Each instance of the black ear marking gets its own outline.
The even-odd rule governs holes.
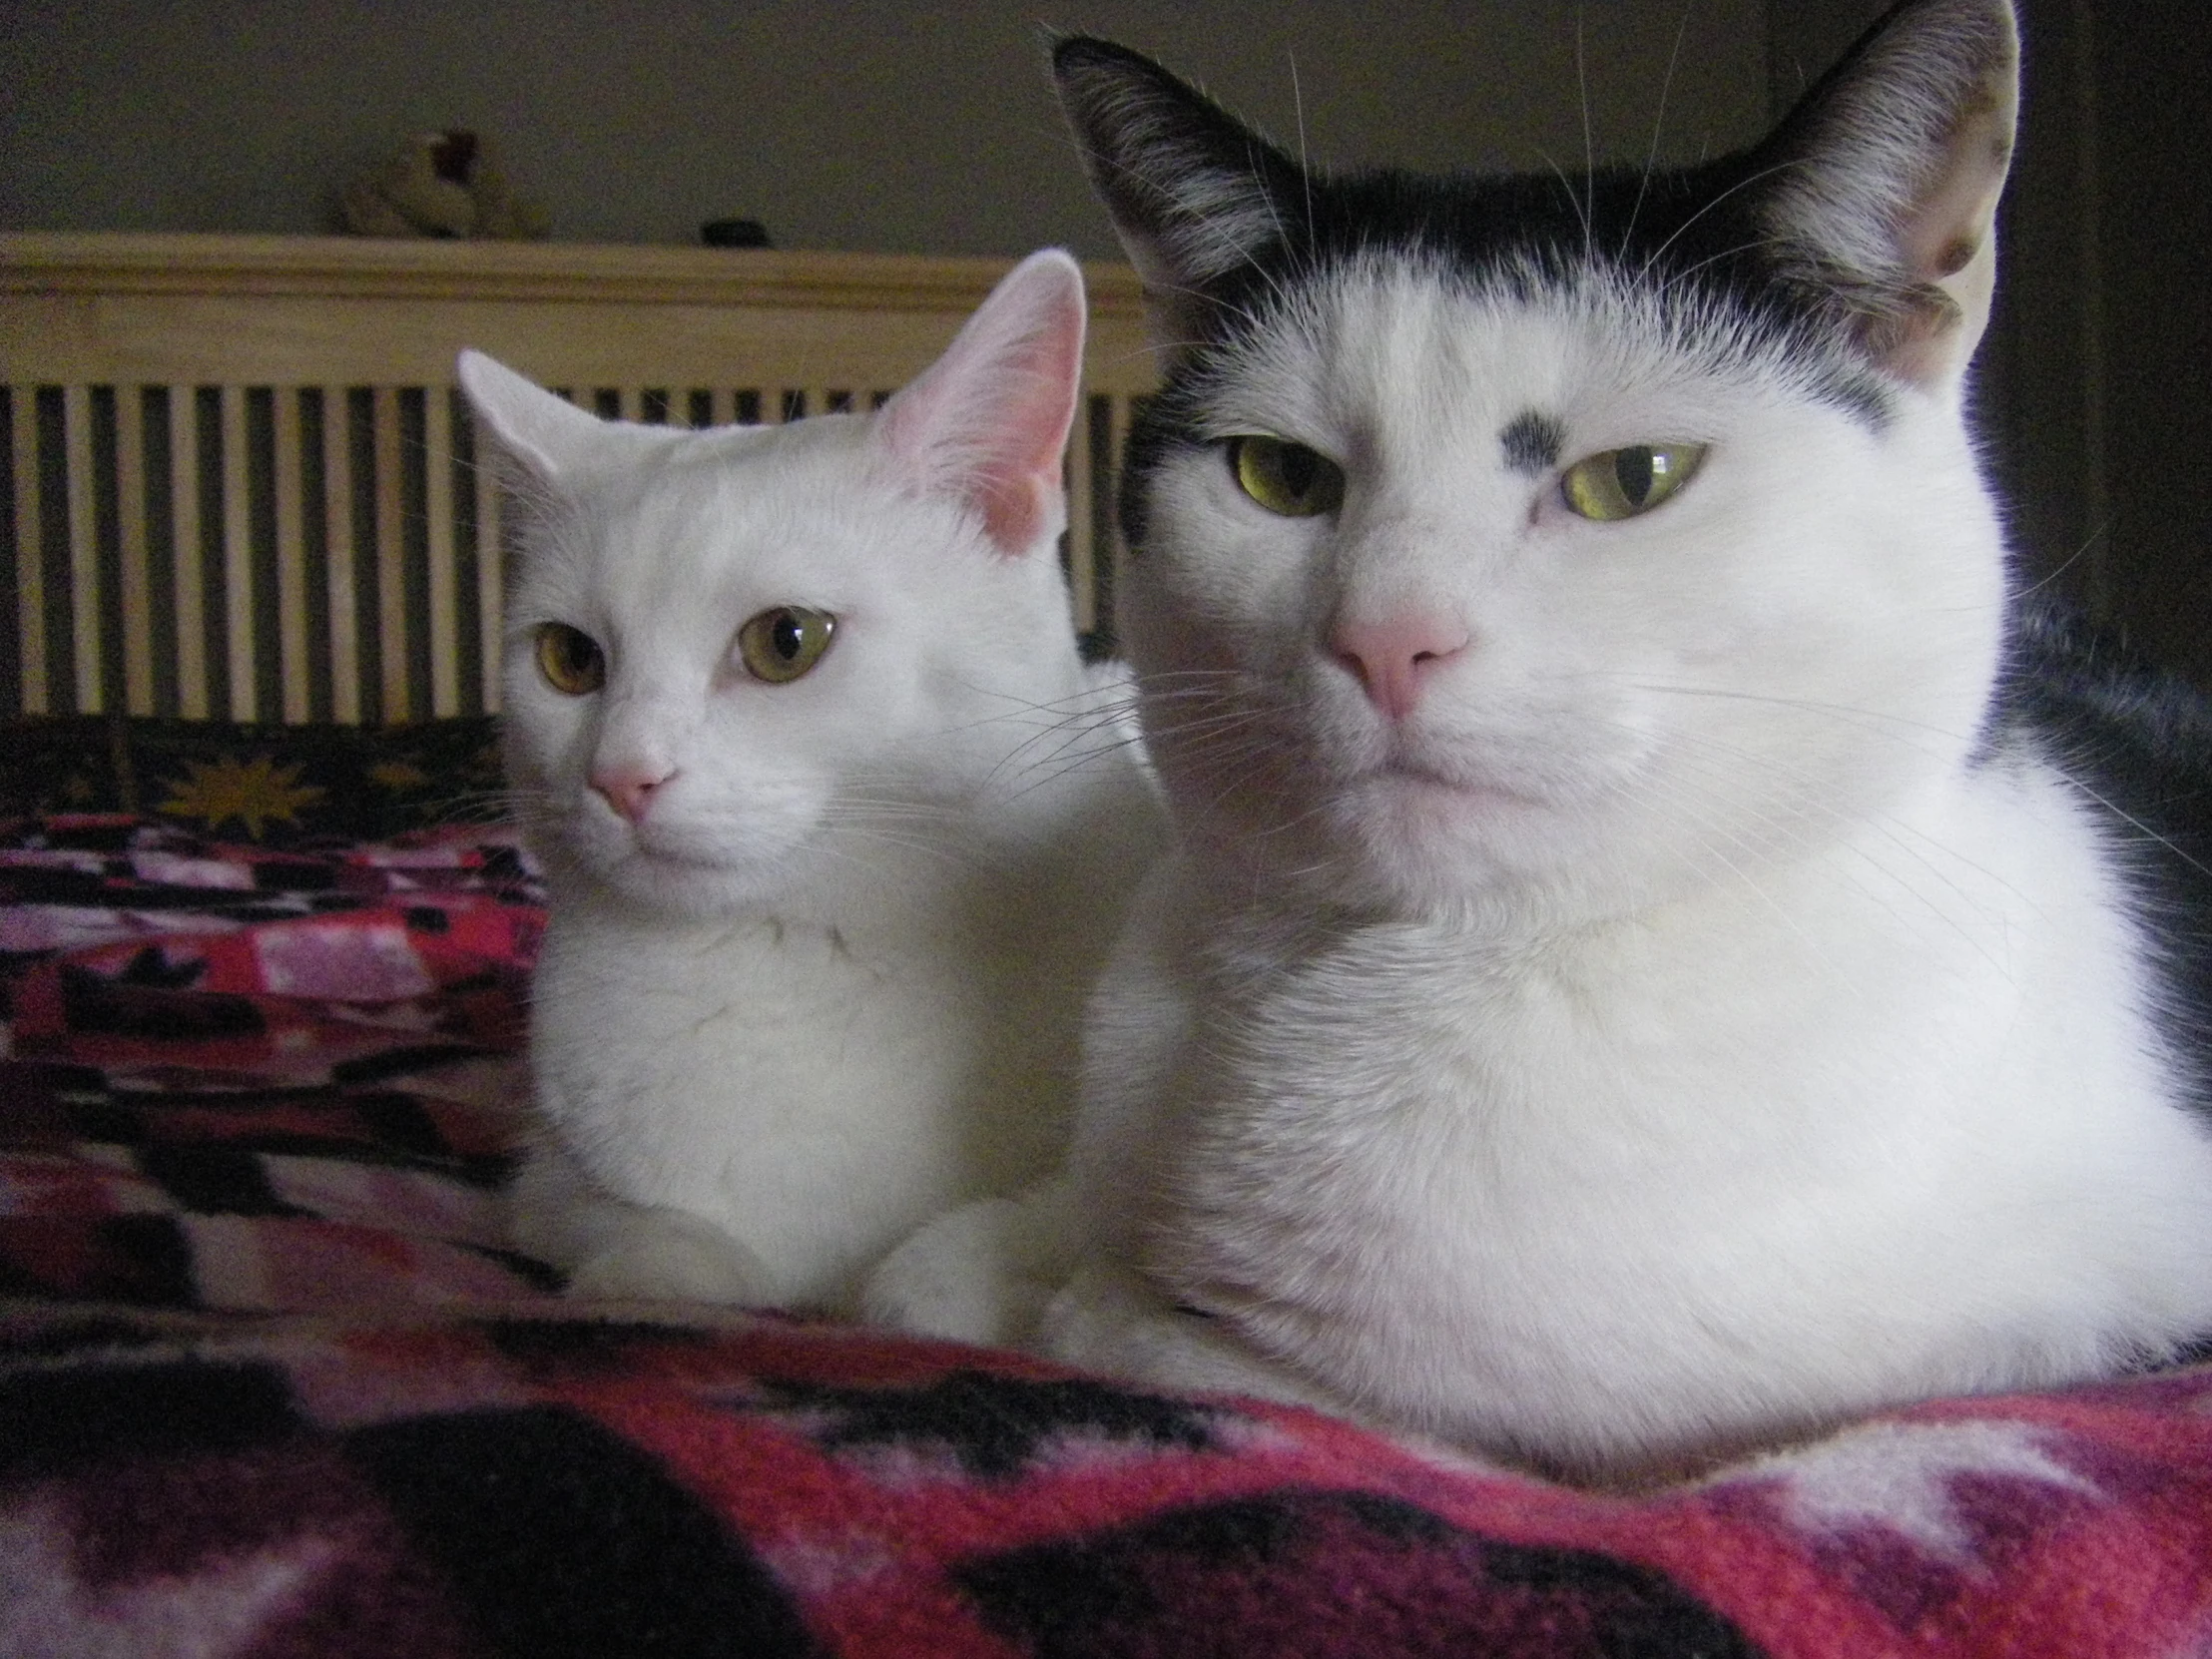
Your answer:
[[[1179,323],[1193,297],[1296,230],[1306,202],[1303,173],[1286,155],[1211,100],[1142,55],[1101,39],[1073,35],[1054,47],[1053,70],[1061,102],[1080,145],[1090,180],[1163,319]]]
[[[1505,463],[1509,470],[1530,477],[1540,476],[1556,465],[1564,449],[1565,435],[1563,426],[1555,417],[1527,409],[1514,417],[1498,434]]]

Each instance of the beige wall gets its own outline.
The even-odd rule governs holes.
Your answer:
[[[1764,123],[1770,82],[1764,0],[1414,0],[1382,7],[1294,0],[1263,6],[1204,0],[977,0],[940,6],[686,0],[12,0],[0,36],[0,227],[304,232],[326,229],[336,188],[418,128],[472,125],[502,142],[516,182],[548,203],[562,240],[685,243],[713,216],[763,218],[783,247],[1012,255],[1051,241],[1106,256],[1110,238],[1085,193],[1043,78],[1044,26],[1094,30],[1151,50],[1287,140],[1297,141],[1300,99],[1311,153],[1337,162],[1531,168],[1579,162],[1586,145],[1576,59],[1578,18],[1592,147],[1603,157],[1640,160],[1649,150],[1671,58],[1660,157],[1689,160],[1748,140]]]

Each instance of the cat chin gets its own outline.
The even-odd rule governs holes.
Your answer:
[[[592,885],[642,910],[677,919],[703,920],[720,919],[758,908],[767,895],[779,889],[777,871],[751,859],[742,864],[692,854],[633,847],[619,856],[572,859],[572,866]]]
[[[1279,900],[1417,921],[1484,918],[1482,926],[1498,925],[1533,908],[1548,915],[1583,837],[1555,814],[1529,809],[1488,814],[1447,790],[1428,789],[1379,807],[1371,797],[1322,805],[1295,825],[1216,818],[1203,827],[1187,826],[1190,845],[1207,861],[1257,891],[1274,893]]]
[[[1393,762],[1375,768],[1357,778],[1344,794],[1358,811],[1386,816],[1411,826],[1434,823],[1439,829],[1476,829],[1524,820],[1530,813],[1548,811],[1551,804],[1529,793],[1496,784],[1457,778],[1444,770],[1414,762]]]
[[[1457,886],[1478,870],[1484,877],[1541,837],[1538,828],[1552,816],[1542,804],[1501,789],[1457,783],[1422,770],[1391,766],[1363,776],[1338,794],[1331,815],[1343,836],[1364,850],[1367,860],[1386,868],[1449,870]]]
[[[1430,801],[1379,811],[1370,804],[1351,828],[1347,838],[1357,847],[1351,897],[1412,916],[1434,917],[1476,910],[1492,913],[1501,903],[1518,909],[1517,901],[1552,885],[1571,858],[1560,851],[1562,838],[1555,819],[1522,813],[1518,823],[1472,821],[1463,811],[1453,817],[1438,803]]]

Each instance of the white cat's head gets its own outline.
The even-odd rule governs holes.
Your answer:
[[[479,353],[463,353],[458,378],[504,462],[520,528],[505,613],[504,728],[508,772],[525,825],[554,869],[664,910],[704,917],[756,906],[867,868],[873,854],[915,840],[993,782],[1079,674],[1056,538],[1064,522],[1061,458],[1075,405],[1086,313],[1079,270],[1063,253],[1033,255],[1000,283],[939,360],[874,413],[696,431],[598,420]]]
[[[1271,880],[1354,905],[1613,907],[1729,878],[1882,811],[1973,745],[1995,663],[2004,606],[2003,553],[1964,430],[1960,382],[1987,312],[1993,214],[2012,135],[2015,34],[2003,0],[1926,0],[1903,9],[1759,149],[1685,172],[1498,179],[1313,175],[1149,61],[1099,40],[1063,41],[1055,72],[1098,190],[1146,280],[1169,371],[1133,436],[1123,514],[1133,552],[1120,617],[1155,758],[1185,835]]]

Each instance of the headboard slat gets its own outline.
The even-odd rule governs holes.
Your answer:
[[[460,712],[459,680],[461,668],[456,579],[454,464],[452,446],[451,398],[442,387],[425,399],[425,435],[423,463],[430,507],[426,519],[427,605],[430,640],[430,714],[447,718]]]
[[[92,388],[80,385],[62,387],[63,456],[70,605],[75,707],[92,710],[104,706],[104,666],[101,634],[102,588],[94,506],[96,481],[93,454]]]
[[[358,603],[359,584],[352,440],[349,397],[326,390],[322,396],[323,501],[320,505],[327,536],[324,584],[329,632],[330,714],[338,723],[355,724],[363,720],[362,665]]]
[[[409,648],[403,541],[403,453],[400,428],[400,406],[397,388],[387,385],[370,388],[371,453],[372,471],[366,490],[373,517],[374,639],[377,661],[377,716],[385,722],[403,721],[411,717],[406,679]]]
[[[225,662],[230,719],[245,721],[256,720],[257,666],[256,662],[257,598],[250,519],[251,485],[248,475],[250,447],[247,425],[247,386],[224,384],[218,387],[219,467],[211,474],[221,481],[220,557],[215,563],[221,574],[224,603],[222,649]]]
[[[209,719],[215,714],[208,665],[208,621],[206,613],[205,537],[201,520],[203,501],[201,451],[202,431],[197,390],[188,384],[167,386],[173,523],[177,712],[187,718]]]
[[[155,713],[155,584],[148,531],[153,505],[149,490],[145,444],[145,399],[139,386],[116,387],[116,497],[118,502],[121,576],[120,602],[124,634],[124,700],[127,711],[135,716]]]
[[[307,602],[308,576],[305,560],[303,453],[301,436],[302,406],[298,388],[276,388],[273,397],[273,491],[276,533],[276,565],[282,721],[296,724],[310,719],[312,676],[308,650],[309,622]]]
[[[43,577],[36,530],[39,483],[36,464],[36,420],[28,387],[20,383],[10,388],[11,510],[8,527],[17,618],[12,642],[21,679],[19,686],[10,689],[25,712],[45,712],[46,660],[43,619]]]

